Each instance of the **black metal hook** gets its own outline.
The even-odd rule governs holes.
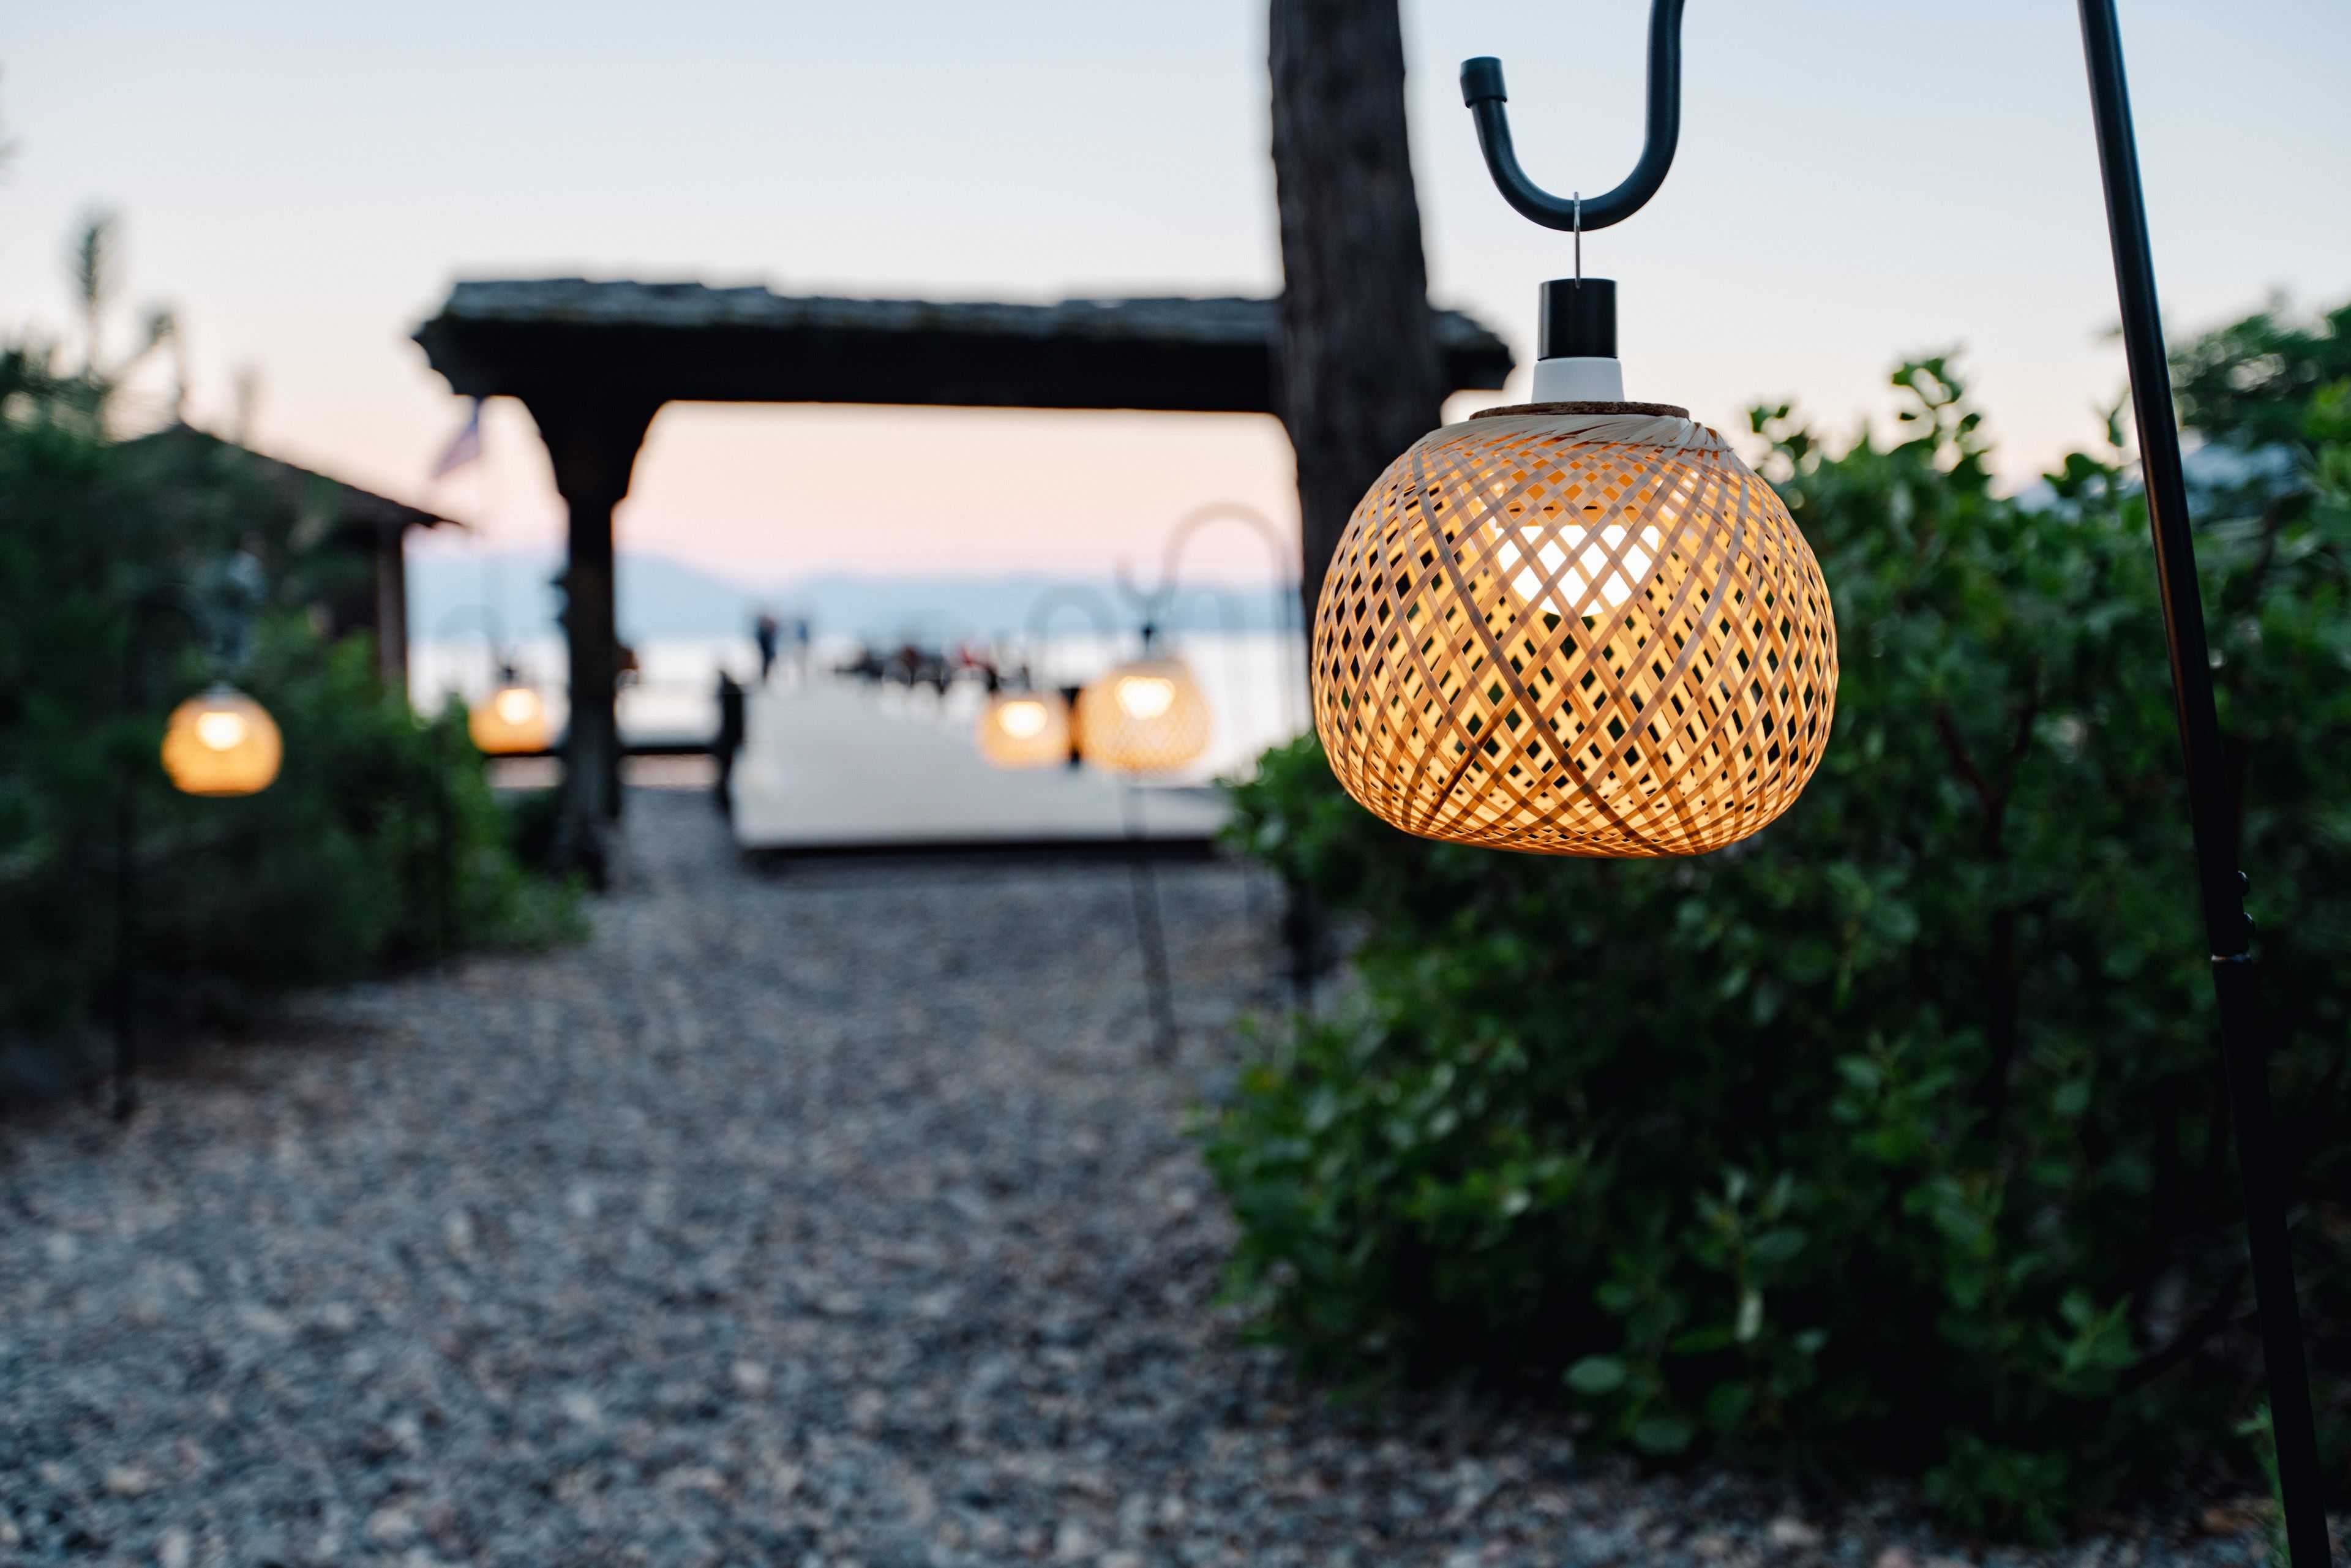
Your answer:
[[[1604,194],[1581,201],[1580,226],[1576,200],[1556,197],[1531,183],[1518,162],[1508,124],[1500,60],[1489,56],[1465,60],[1460,78],[1465,103],[1470,108],[1489,173],[1510,205],[1532,221],[1556,230],[1606,228],[1633,215],[1656,193],[1670,168],[1679,138],[1680,28],[1684,0],[1652,0],[1647,59],[1646,139],[1638,162],[1624,182]]]

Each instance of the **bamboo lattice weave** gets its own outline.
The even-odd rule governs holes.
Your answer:
[[[1314,717],[1332,766],[1350,795],[1394,826],[1427,837],[1541,853],[1625,857],[1705,853],[1752,833],[1788,809],[1816,767],[1831,728],[1837,669],[1833,609],[1815,559],[1779,498],[1710,429],[1659,410],[1589,413],[1505,411],[1434,431],[1395,461],[1358,507],[1338,545],[1319,604],[1313,641]]]

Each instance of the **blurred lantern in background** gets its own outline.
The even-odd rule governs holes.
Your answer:
[[[544,753],[550,741],[545,701],[524,683],[512,666],[503,669],[498,687],[488,699],[470,708],[467,730],[476,748],[488,757]]]
[[[1838,669],[1833,612],[1815,558],[1777,496],[1715,434],[1677,408],[1608,401],[1501,408],[1429,434],[1395,461],[1359,505],[1337,549],[1318,609],[1312,651],[1316,727],[1334,770],[1350,795],[1394,826],[1422,836],[1554,855],[1643,856],[1701,854],[1753,833],[1792,805],[1818,763],[1830,732]]]
[[[1070,712],[1065,700],[1055,692],[1015,691],[992,694],[976,721],[975,742],[983,758],[999,768],[1021,768],[1061,766],[1071,755]]]
[[[250,697],[222,683],[182,703],[170,716],[161,750],[162,764],[175,787],[186,794],[212,797],[234,797],[254,794],[266,788],[277,778],[283,752],[279,730],[268,713]]]
[[[1113,771],[1137,773],[1167,771],[1196,760],[1207,748],[1210,737],[1210,716],[1205,695],[1186,664],[1177,658],[1146,656],[1116,665],[1082,689],[1077,702],[1076,722],[1086,760]]]

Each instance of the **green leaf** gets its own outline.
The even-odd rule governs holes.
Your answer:
[[[1743,1420],[1753,1401],[1755,1391],[1751,1385],[1742,1380],[1728,1379],[1719,1383],[1709,1391],[1705,1406],[1705,1420],[1710,1428],[1719,1433],[1734,1430]]]
[[[1645,1418],[1635,1426],[1631,1435],[1633,1444],[1646,1453],[1661,1456],[1679,1454],[1689,1447],[1696,1436],[1695,1427],[1686,1417],[1671,1415],[1654,1415]]]
[[[1749,1246],[1750,1256],[1758,1262],[1772,1266],[1787,1262],[1801,1253],[1806,1242],[1806,1233],[1799,1228],[1782,1227],[1764,1233],[1754,1239]]]
[[[1601,1354],[1584,1357],[1572,1365],[1565,1375],[1567,1383],[1580,1393],[1594,1396],[1605,1395],[1621,1387],[1626,1380],[1626,1370],[1623,1363],[1614,1356]]]
[[[1763,1313],[1763,1300],[1761,1291],[1750,1289],[1741,1294],[1733,1334],[1740,1343],[1751,1343],[1761,1331]]]
[[[1875,1094],[1883,1084],[1883,1074],[1877,1064],[1865,1056],[1846,1056],[1838,1059],[1835,1064],[1837,1071],[1855,1088],[1865,1093]]]

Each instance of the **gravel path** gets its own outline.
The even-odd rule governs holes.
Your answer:
[[[642,791],[632,800],[630,888],[599,904],[590,943],[546,956],[473,960],[441,973],[305,1000],[260,1041],[205,1054],[155,1080],[127,1134],[69,1104],[0,1128],[0,1563],[785,1565],[799,1568],[1018,1563],[1238,1564],[1857,1563],[1878,1568],[2045,1561],[1934,1540],[1893,1495],[1826,1511],[1721,1476],[1649,1479],[1578,1460],[1564,1427],[1447,1397],[1350,1414],[1299,1385],[1214,1302],[1228,1224],[1180,1125],[1229,1055],[1233,1017],[1275,999],[1261,934],[1270,901],[1230,867],[1162,871],[1186,1040],[1176,1067],[1153,1068],[1124,871],[830,864],[761,876],[739,870],[700,797]],[[2047,1561],[2092,1564],[2252,1561],[2242,1532],[2092,1542]]]

